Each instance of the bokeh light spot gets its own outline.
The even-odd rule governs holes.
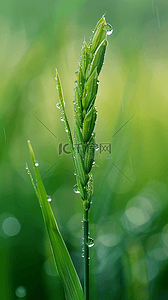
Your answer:
[[[98,239],[102,244],[108,247],[112,247],[118,244],[120,240],[120,236],[119,238],[116,234],[112,234],[108,233],[107,234],[101,235]]]
[[[47,274],[47,275],[51,276],[55,277],[53,276],[57,276],[56,266],[55,266],[54,262],[53,257],[49,257],[49,259],[48,257],[44,263],[44,269]]]
[[[14,236],[18,234],[20,232],[21,226],[19,222],[16,218],[12,217],[9,217],[5,219],[2,224],[2,228],[5,234],[9,236]]]
[[[23,286],[18,286],[15,292],[16,296],[20,298],[24,298],[27,294],[27,291],[25,287]]]
[[[139,226],[143,225],[144,224],[148,221],[149,221],[149,218],[145,217],[145,216],[142,209],[136,207],[132,207],[128,209],[127,209],[125,213],[130,222],[132,222],[134,225]]]

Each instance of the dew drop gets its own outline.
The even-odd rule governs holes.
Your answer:
[[[36,159],[34,162],[36,167],[40,166],[39,165],[38,161]]]
[[[94,242],[93,238],[89,237],[88,240],[88,247],[90,248],[94,246]]]
[[[67,127],[65,127],[65,130],[68,134],[68,131]]]
[[[82,253],[82,258],[84,258],[84,253]]]
[[[47,201],[49,202],[53,201],[52,200],[50,195],[47,195]]]
[[[98,145],[96,143],[95,151],[97,152],[99,149]]]
[[[64,118],[62,117],[59,119],[64,122]]]
[[[75,175],[76,175],[75,171],[74,174]]]
[[[77,194],[81,193],[80,192],[78,189],[78,187],[76,183],[73,188],[73,191]]]
[[[61,108],[61,104],[58,102],[56,105],[56,106],[59,110]]]
[[[107,35],[111,35],[113,32],[113,28],[108,22],[107,25],[106,29]]]
[[[56,85],[56,89],[58,89],[58,85]]]

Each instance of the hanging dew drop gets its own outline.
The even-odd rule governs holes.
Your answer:
[[[107,35],[111,35],[113,32],[113,28],[108,22],[106,28]]]
[[[73,190],[76,194],[79,194],[80,192],[78,189],[77,183],[76,185],[75,183]]]
[[[61,104],[58,102],[56,105],[56,106],[59,110],[61,108]]]
[[[82,255],[82,258],[84,258],[84,252]]]
[[[94,246],[94,241],[90,236],[88,239],[88,247],[90,248]]]
[[[98,145],[96,143],[95,151],[97,152],[99,149]]]
[[[65,127],[65,130],[68,134],[68,131],[67,127]]]
[[[50,202],[52,201],[51,196],[47,195],[47,201]]]
[[[64,122],[64,118],[62,117],[59,119]]]

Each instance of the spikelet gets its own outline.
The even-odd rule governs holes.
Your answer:
[[[107,24],[104,15],[97,24],[93,32],[93,33],[88,46],[85,40],[82,45],[81,54],[77,75],[75,90],[74,111],[75,115],[74,128],[74,140],[73,142],[67,118],[65,112],[63,94],[59,77],[58,72],[56,72],[57,86],[59,94],[59,102],[62,115],[63,115],[67,130],[75,167],[77,186],[81,196],[84,201],[86,210],[90,208],[91,197],[93,190],[93,178],[91,172],[92,166],[94,162],[95,149],[96,147],[94,130],[97,116],[97,112],[94,104],[98,90],[98,83],[99,85],[98,77],[103,66],[105,53],[107,45],[107,36],[112,30],[111,25]]]

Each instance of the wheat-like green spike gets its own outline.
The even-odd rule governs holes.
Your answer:
[[[104,60],[105,51],[107,46],[107,26],[104,15],[99,21],[96,26],[89,44],[88,46],[85,40],[82,46],[81,55],[78,72],[77,71],[76,90],[80,92],[75,93],[74,109],[75,111],[75,119],[74,134],[75,146],[77,143],[78,153],[81,157],[83,164],[83,172],[85,175],[85,185],[83,185],[81,181],[79,186],[79,180],[81,176],[76,168],[76,172],[78,188],[80,192],[82,199],[88,202],[91,198],[92,188],[88,188],[88,187],[89,178],[93,178],[90,174],[94,160],[95,146],[95,141],[93,137],[95,124],[97,116],[97,112],[94,105],[98,89],[98,76],[101,70]],[[80,167],[82,167],[82,164],[80,160],[79,163]],[[83,199],[83,195],[85,195],[86,199]],[[80,116],[78,115],[80,110]],[[76,166],[79,164],[76,162]],[[87,206],[89,207],[89,202]],[[91,186],[90,182],[89,186]]]
[[[75,167],[77,186],[84,204],[84,216],[83,220],[84,232],[84,289],[85,300],[89,300],[89,250],[88,241],[89,223],[88,214],[90,207],[93,190],[93,178],[91,171],[93,165],[96,145],[95,142],[95,135],[94,131],[97,115],[96,109],[94,105],[98,89],[98,77],[103,66],[105,53],[107,45],[107,34],[111,34],[108,31],[112,33],[112,29],[111,25],[107,24],[104,15],[96,25],[88,46],[85,40],[84,40],[81,51],[81,55],[78,70],[76,73],[77,77],[75,90],[74,109],[75,116],[74,129],[74,143],[72,142],[72,138],[68,122],[65,113],[65,111],[62,90],[60,80],[58,74],[56,75],[60,102],[60,107],[64,117],[66,125]]]
[[[75,115],[74,132],[74,142],[72,141],[72,137],[65,111],[62,88],[58,72],[56,71],[57,86],[59,94],[59,100],[61,112],[66,125],[67,130],[74,162],[78,189],[83,200],[86,200],[90,198],[90,192],[88,193],[87,185],[89,180],[93,162],[94,162],[95,146],[95,141],[93,137],[97,113],[96,109],[94,105],[98,89],[98,77],[104,62],[104,57],[107,45],[107,30],[108,26],[103,15],[97,24],[93,32],[93,33],[88,46],[85,39],[82,46],[81,54],[77,76],[75,91],[74,110]]]

